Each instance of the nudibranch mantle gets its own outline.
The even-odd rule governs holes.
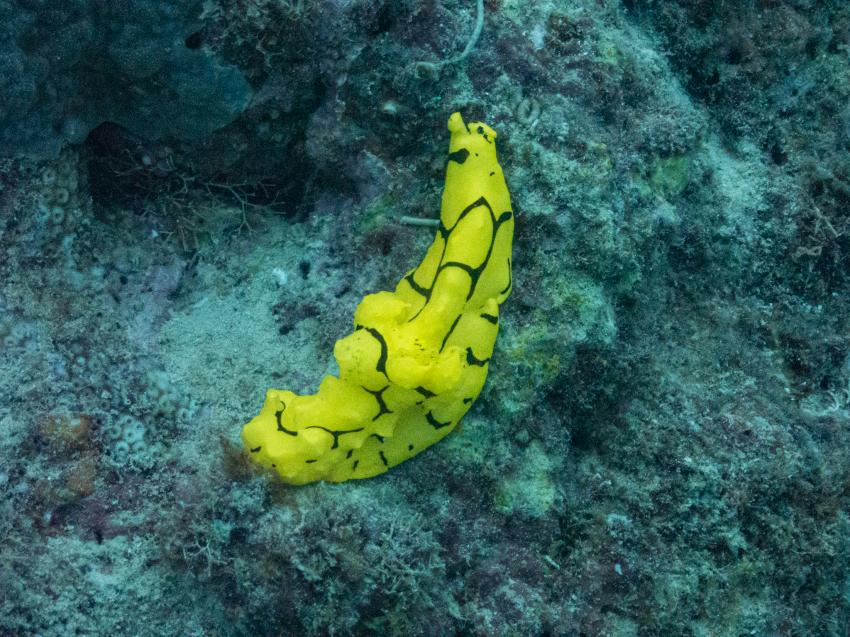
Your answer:
[[[452,432],[482,390],[498,330],[500,305],[512,290],[511,259],[514,217],[504,176],[496,155],[496,132],[483,122],[465,123],[459,113],[453,113],[447,122],[451,135],[439,228],[422,262],[404,275],[394,292],[383,291],[365,296],[354,313],[355,330],[335,343],[334,354],[341,374],[324,378],[316,394],[301,396],[285,390],[269,389],[261,412],[242,429],[243,442],[254,460],[274,470],[288,483],[303,484],[320,480],[338,482],[375,476],[410,458]]]

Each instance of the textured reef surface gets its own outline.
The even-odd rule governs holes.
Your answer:
[[[184,0],[127,2],[0,0],[0,635],[252,635],[846,636],[850,623],[850,5],[839,1],[595,0]],[[436,219],[444,175],[447,116],[454,111],[494,126],[516,216],[512,297],[503,305],[487,385],[457,432],[377,479],[288,486],[247,462],[238,434],[272,386],[309,394],[333,367],[332,344],[352,329],[352,311],[364,294],[388,288],[422,258],[434,231],[401,218]]]

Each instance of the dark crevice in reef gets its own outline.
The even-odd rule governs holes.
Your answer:
[[[184,143],[152,142],[139,138],[118,125],[106,122],[91,132],[82,147],[88,174],[90,191],[96,214],[102,218],[113,214],[116,209],[128,210],[141,217],[152,216],[163,221],[162,230],[182,234],[183,243],[197,244],[198,235],[211,233],[210,220],[223,209],[229,209],[231,221],[220,226],[249,227],[259,215],[280,215],[296,218],[304,214],[304,200],[313,172],[311,163],[304,153],[303,143],[293,143],[288,157],[296,159],[282,166],[279,161],[264,162],[221,151],[229,137],[226,131],[220,138],[195,145]]]

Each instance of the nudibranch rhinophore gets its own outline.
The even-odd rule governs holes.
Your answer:
[[[439,227],[422,263],[405,274],[393,292],[383,291],[365,296],[355,310],[353,332],[337,341],[333,350],[341,374],[324,378],[316,394],[301,396],[285,390],[269,389],[261,412],[243,428],[242,439],[254,460],[274,470],[288,483],[303,484],[320,480],[338,482],[375,476],[419,453],[452,432],[482,390],[498,330],[500,305],[512,290],[511,257],[514,217],[504,176],[496,155],[496,132],[483,122],[465,123],[459,113],[453,113],[447,122],[451,135]]]

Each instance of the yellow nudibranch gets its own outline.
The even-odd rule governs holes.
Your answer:
[[[326,375],[315,395],[300,396],[289,391],[269,389],[261,412],[243,428],[242,439],[254,460],[274,470],[288,483],[303,484],[319,480],[337,482],[375,476],[419,453],[452,432],[483,388],[498,329],[499,306],[512,291],[511,258],[514,218],[504,176],[496,155],[496,132],[484,123],[465,123],[459,113],[453,113],[447,122],[451,135],[439,228],[424,260],[401,279],[394,292],[383,291],[365,296],[354,313],[355,331],[336,342],[334,352],[340,371],[339,378]]]

